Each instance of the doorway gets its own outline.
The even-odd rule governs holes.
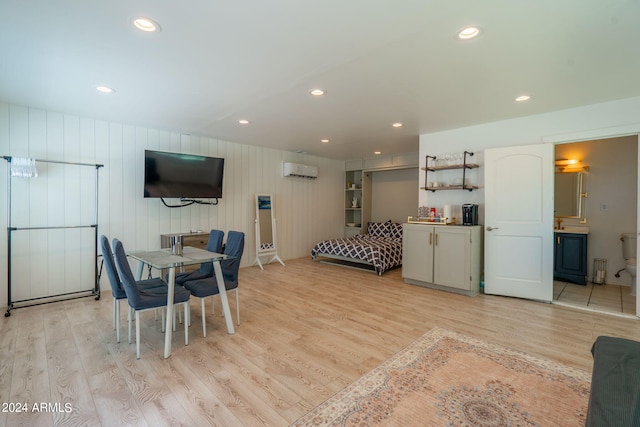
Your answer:
[[[624,270],[625,264],[622,254],[621,234],[637,231],[638,197],[638,135],[555,144],[555,159],[580,159],[588,169],[584,174],[584,191],[589,195],[584,201],[582,217],[587,219],[582,225],[579,218],[562,218],[562,226],[583,226],[588,227],[587,265],[588,269],[586,286],[562,281],[554,281],[554,303],[592,310],[635,316],[637,304],[636,297],[630,295],[631,276]],[[606,273],[602,284],[593,284],[593,271],[594,259],[606,259]]]

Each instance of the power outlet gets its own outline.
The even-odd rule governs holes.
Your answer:
[[[609,211],[608,210],[608,204],[606,203],[600,203],[600,211],[605,212]]]

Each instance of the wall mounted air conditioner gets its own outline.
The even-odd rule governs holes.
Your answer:
[[[318,168],[315,166],[299,164],[288,162],[283,162],[283,173],[284,177],[298,177],[310,179],[316,179],[318,175]]]

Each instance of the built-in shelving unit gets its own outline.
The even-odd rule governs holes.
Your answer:
[[[363,202],[363,179],[363,170],[352,170],[345,173],[345,195],[344,199],[345,213],[345,234],[350,235],[359,234],[362,226],[363,220],[362,210]]]
[[[475,163],[469,163],[466,158],[473,156],[473,152],[464,151],[462,163],[452,164],[450,160],[446,161],[447,164],[436,164],[443,159],[439,159],[435,156],[426,155],[425,166],[426,167],[420,168],[425,171],[425,180],[424,185],[421,189],[433,192],[443,190],[465,190],[472,191],[478,188],[477,186],[467,184],[466,177],[466,171],[469,169],[474,169],[479,167],[479,165]],[[438,185],[434,185],[434,182],[428,181],[429,172],[437,172],[445,170],[461,170],[462,172],[461,184],[438,183]]]

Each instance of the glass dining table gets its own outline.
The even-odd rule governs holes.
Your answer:
[[[170,248],[151,251],[135,251],[126,253],[128,256],[138,261],[136,279],[141,280],[144,266],[147,265],[160,270],[167,269],[169,270],[166,325],[164,353],[164,358],[168,358],[171,354],[172,332],[173,330],[172,325],[174,306],[175,274],[177,268],[184,266],[212,262],[219,291],[220,290],[225,290],[225,286],[221,268],[220,261],[233,258],[227,255],[213,252],[202,249],[187,246],[183,248],[182,256],[173,254]],[[231,315],[226,291],[219,292],[228,333],[233,335],[235,332]],[[185,315],[184,321],[188,321]]]

